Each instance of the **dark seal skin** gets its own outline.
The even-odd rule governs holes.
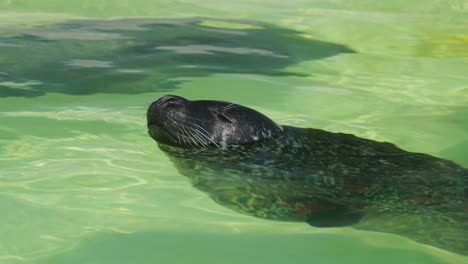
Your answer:
[[[318,129],[281,126],[259,112],[241,105],[220,101],[199,100],[191,101],[178,96],[167,95],[152,103],[147,111],[148,132],[172,161],[180,173],[188,177],[196,188],[205,192],[217,203],[242,213],[266,219],[285,221],[304,221],[315,227],[331,227],[352,226],[359,229],[398,234],[422,243],[468,256],[468,206],[467,197],[468,170],[450,161],[419,153],[407,152],[390,143],[372,141],[349,134],[333,133]]]

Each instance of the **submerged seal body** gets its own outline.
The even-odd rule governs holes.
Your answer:
[[[468,255],[468,170],[450,161],[424,154],[407,152],[390,143],[377,142],[342,133],[333,133],[318,129],[280,126],[264,115],[250,108],[222,101],[190,101],[178,96],[164,96],[150,105],[147,113],[148,131],[182,174],[190,178],[195,187],[209,194],[212,199],[224,206],[243,213],[271,220],[294,221],[304,221],[315,227],[351,226],[361,229],[399,234],[420,242],[462,254]]]

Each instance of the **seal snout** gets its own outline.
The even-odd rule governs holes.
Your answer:
[[[154,102],[148,107],[147,116],[148,125],[149,124],[156,124],[161,122],[163,120],[161,120],[167,113],[171,108],[183,105],[183,103],[187,100],[183,98],[178,96],[172,95],[165,95]]]

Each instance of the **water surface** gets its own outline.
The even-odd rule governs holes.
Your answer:
[[[220,4],[212,1],[136,1],[110,0],[71,2],[45,1],[0,1],[0,210],[0,263],[182,263],[284,263],[286,259],[293,263],[464,263],[468,259],[393,235],[360,231],[350,228],[316,229],[305,224],[267,221],[236,213],[215,203],[205,194],[193,188],[185,177],[180,175],[146,132],[145,111],[148,104],[167,92],[193,99],[219,99],[239,103],[260,110],[279,123],[351,133],[370,139],[392,142],[407,150],[425,153],[452,160],[468,168],[468,75],[468,1],[398,1],[349,3],[345,1],[238,1]]]

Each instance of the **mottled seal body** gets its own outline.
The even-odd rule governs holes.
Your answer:
[[[342,133],[333,133],[318,129],[280,126],[262,114],[249,108],[227,102],[213,101],[191,101],[175,96],[164,96],[148,108],[148,126],[150,135],[158,142],[160,147],[171,159],[182,174],[190,178],[195,187],[209,194],[211,198],[222,205],[243,213],[266,219],[288,221],[304,221],[315,227],[332,227],[352,225],[356,228],[401,234],[420,242],[468,255],[468,243],[467,188],[468,170],[452,162],[424,154],[407,152],[390,143],[377,142]]]

